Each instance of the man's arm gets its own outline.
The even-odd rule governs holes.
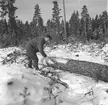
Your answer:
[[[42,55],[43,57],[47,57],[47,56],[44,51],[44,47],[45,41],[46,40],[42,39],[39,44],[39,51]]]

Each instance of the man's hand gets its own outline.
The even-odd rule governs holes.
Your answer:
[[[46,57],[45,60],[46,63],[49,64],[47,63],[51,64],[55,64],[56,62],[56,60],[54,58],[50,57]]]
[[[48,61],[49,59],[50,61],[50,57],[43,57],[41,60],[42,63],[47,63]]]
[[[45,56],[45,62],[48,63],[48,62],[50,59],[51,58],[47,56],[46,58]]]
[[[48,64],[52,64],[53,63],[54,65],[55,62],[52,58],[47,56],[48,57],[43,57],[41,61],[43,63]]]

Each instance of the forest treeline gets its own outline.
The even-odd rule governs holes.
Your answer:
[[[19,16],[16,16],[16,10],[19,8],[14,5],[16,0],[1,0],[0,3],[0,26],[0,46],[3,47],[12,46],[16,46],[22,44],[24,44],[29,40],[35,37],[44,35],[45,33],[49,33],[51,34],[55,32],[56,33],[52,35],[58,36],[57,35],[59,36],[59,42],[64,41],[65,41],[64,28],[64,22],[63,18],[60,13],[61,11],[61,10],[57,1],[53,1],[52,16],[52,18],[49,18],[46,23],[45,25],[44,22],[44,17],[42,17],[41,9],[39,5],[40,4],[36,4],[34,8],[34,14],[31,22],[25,21],[27,22],[24,22],[17,17]],[[92,18],[90,17],[88,9],[86,5],[85,4],[82,8],[82,11],[80,15],[78,11],[74,11],[70,17],[70,18],[66,23],[66,28],[68,40],[70,42],[72,41],[69,39],[73,38],[78,39],[82,41],[87,41],[96,40],[105,42],[108,36],[108,16],[107,11],[104,11],[99,15],[96,14],[95,18]]]

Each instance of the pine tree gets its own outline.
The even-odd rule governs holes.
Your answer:
[[[98,36],[101,41],[105,41],[103,40],[105,39],[102,27],[101,26],[97,29],[99,30],[99,35]]]
[[[3,30],[3,26],[2,28],[3,24],[3,20],[0,20],[0,37],[1,35]]]
[[[84,5],[82,9],[82,13],[81,14],[84,24],[84,29],[85,37],[87,37],[87,33],[86,35],[87,31],[87,20],[89,17],[88,10],[86,5]]]
[[[51,30],[51,20],[49,18],[46,24],[47,32],[49,33]]]
[[[8,25],[6,21],[6,19],[2,19],[1,21],[0,19],[0,31],[1,37],[4,33],[8,33]]]
[[[43,26],[44,22],[43,24],[43,18],[41,16],[38,21],[38,27],[37,25],[39,35],[43,35],[43,32],[45,31],[44,28],[44,24]]]
[[[96,15],[95,20],[95,28],[99,28],[99,17],[100,16]]]
[[[18,40],[19,45],[20,43],[23,39],[25,34],[24,33],[24,23],[19,19],[16,20],[17,28],[18,39],[17,37]]]
[[[24,30],[25,38],[27,39],[31,38],[31,30],[30,25],[28,21],[26,21],[24,25]]]
[[[59,6],[57,1],[53,1],[54,7],[52,8],[53,12],[52,17],[52,21],[53,25],[56,25],[54,26],[57,30],[59,36],[60,34],[60,17],[61,19],[60,13],[61,9],[59,9]]]
[[[76,13],[74,12],[71,17],[69,21],[70,26],[69,24],[70,28],[70,33],[74,36],[76,36],[78,32],[79,28],[79,16],[78,12]]]
[[[96,27],[95,24],[96,26],[95,21],[95,20],[96,19],[92,18],[92,30],[94,31]]]
[[[37,27],[35,23],[32,21],[31,23],[30,21],[30,26],[31,34],[31,38],[37,37],[38,35]]]
[[[8,23],[9,29],[8,27],[9,31],[11,41],[10,39],[10,41],[13,42],[14,40],[14,45],[17,45],[18,41],[17,40],[18,37],[17,32],[17,27],[15,17],[16,19],[15,14],[16,9],[17,11],[17,7],[14,6],[15,0],[1,0],[0,3],[1,13],[0,11],[0,15],[3,19],[7,14],[9,19],[8,18]],[[13,34],[14,32],[14,36]],[[13,44],[12,42],[11,44]]]
[[[0,43],[2,47],[5,45],[9,37],[8,34],[8,28],[7,24],[6,19],[1,19],[0,22]]]
[[[91,38],[93,33],[92,28],[92,21],[90,17],[88,21],[88,25],[87,30],[88,28],[87,33],[87,40],[89,41]]]
[[[34,10],[35,8],[34,16],[33,17],[33,21],[36,22],[36,26],[38,23],[38,21],[41,16],[41,13],[40,8],[38,4],[36,4]]]
[[[108,18],[107,11],[105,11],[102,13],[102,17],[101,17],[103,22],[104,30],[105,35],[106,35],[107,29],[107,24]]]
[[[43,23],[44,25],[43,20],[41,16],[41,12],[40,8],[38,4],[37,3],[34,9],[35,9],[35,10],[33,18],[33,21],[31,23],[31,28],[32,34],[34,37],[38,37],[36,36],[42,35],[42,34],[44,30],[44,26]]]
[[[79,29],[80,35],[81,37],[84,32],[84,22],[82,18],[81,17],[79,24]]]

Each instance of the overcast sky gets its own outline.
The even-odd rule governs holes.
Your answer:
[[[15,5],[19,8],[18,9],[16,12],[16,16],[17,14],[18,18],[25,22],[26,20],[31,21],[33,17],[34,12],[34,8],[36,4],[39,4],[41,11],[42,15],[42,19],[43,17],[45,24],[46,22],[46,21],[52,17],[52,11],[53,5],[52,1],[55,1],[53,0],[16,0],[16,1]],[[68,21],[70,17],[74,10],[78,10],[79,12],[80,13],[81,13],[83,5],[86,5],[88,9],[88,11],[91,17],[93,17],[97,14],[101,14],[104,10],[107,10],[108,0],[65,0],[66,6],[66,17]],[[62,9],[61,14],[63,17],[63,11],[62,0],[57,0],[59,4],[60,9]]]

